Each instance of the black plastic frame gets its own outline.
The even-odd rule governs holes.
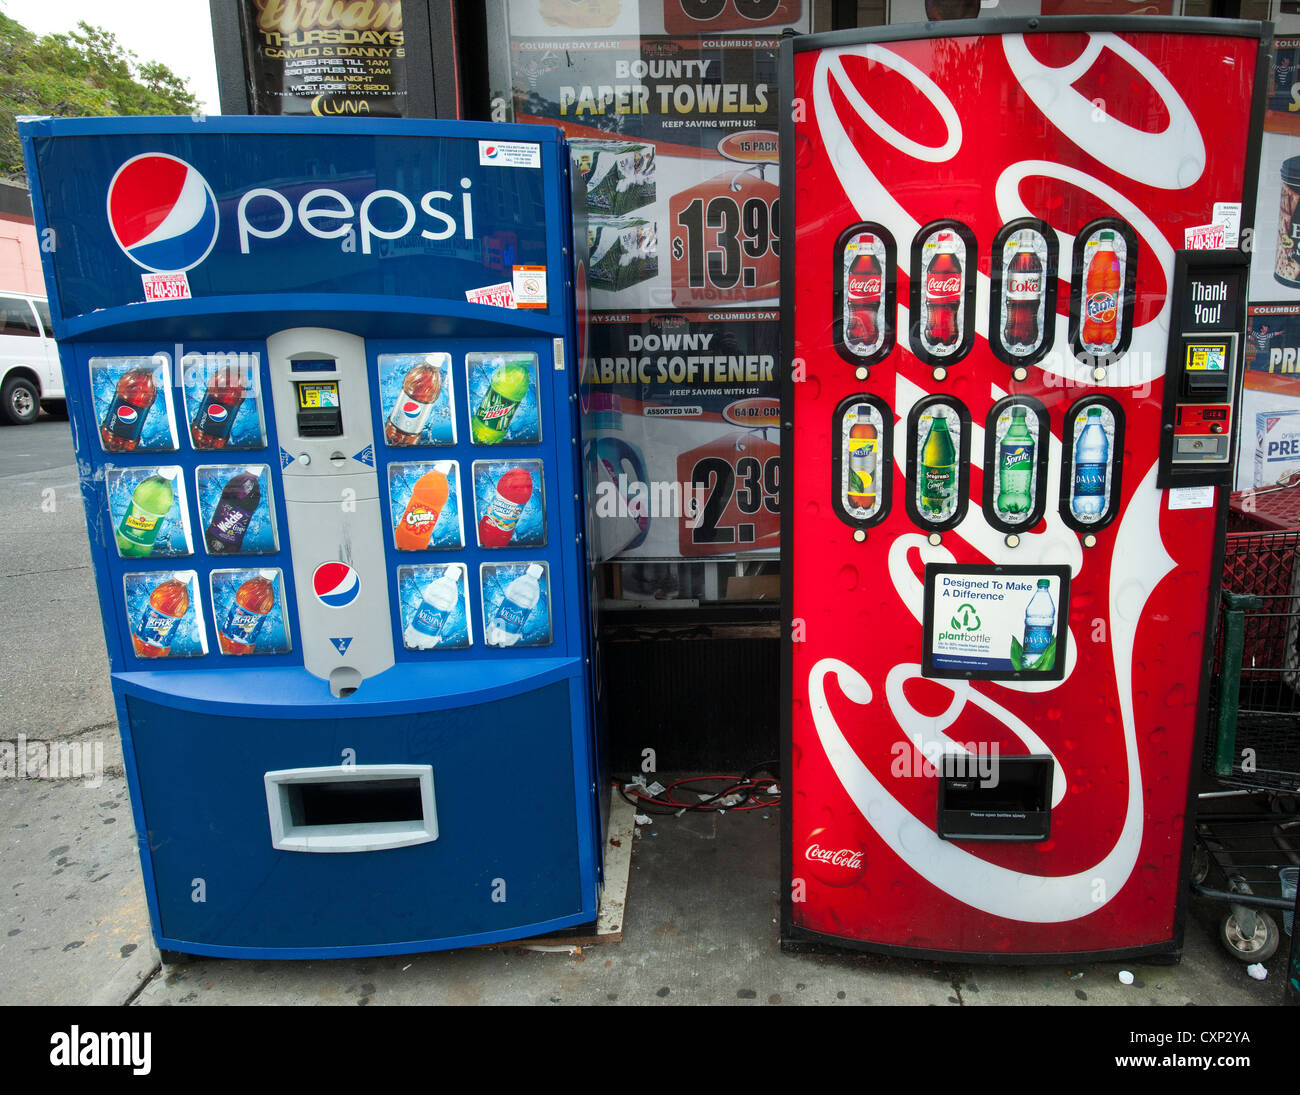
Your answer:
[[[973,231],[961,221],[951,218],[939,218],[921,227],[914,237],[910,249],[909,277],[910,283],[909,306],[909,346],[914,356],[927,365],[946,368],[958,363],[968,356],[974,344],[976,292],[978,264],[977,242]],[[942,356],[933,354],[925,348],[921,337],[922,305],[925,277],[921,264],[922,247],[926,239],[942,230],[951,231],[963,241],[966,248],[964,282],[962,292],[962,313],[964,318],[962,336],[954,353]]]
[[[998,360],[1012,367],[1035,365],[1051,352],[1055,342],[1056,312],[1058,288],[1059,244],[1056,232],[1043,220],[1025,216],[1004,224],[994,237],[990,252],[990,298],[988,328],[990,349]],[[1003,276],[1003,265],[1000,256],[1005,243],[1013,234],[1029,228],[1039,233],[1046,243],[1047,259],[1043,272],[1044,284],[1044,311],[1042,341],[1038,349],[1023,357],[1015,355],[1006,350],[1002,340],[1001,307]]]
[[[948,680],[1008,681],[1063,681],[1069,651],[1059,646],[1052,670],[1009,670],[1005,671],[957,670],[934,667],[932,658],[933,616],[935,586],[938,576],[947,573],[1041,578],[1048,575],[1059,578],[1059,593],[1056,615],[1058,641],[1069,634],[1069,615],[1071,568],[1067,565],[1037,564],[941,564],[927,563],[924,572],[922,675],[925,679]]]
[[[993,762],[999,775],[1005,767],[1038,769],[1037,781],[1044,805],[1042,810],[1026,811],[1025,821],[1018,825],[1008,819],[985,822],[983,830],[954,831],[953,825],[964,815],[969,816],[973,811],[952,809],[947,801],[951,781],[972,778],[968,773],[957,773],[957,758],[950,754],[944,760],[938,779],[936,835],[941,839],[956,842],[1005,842],[1042,843],[1050,838],[1055,761],[1051,754],[1037,754],[1006,756],[997,755]]]
[[[846,361],[856,366],[869,367],[885,359],[895,349],[897,333],[897,244],[891,232],[878,222],[859,222],[845,229],[837,238],[833,254],[832,303],[834,322],[833,343],[838,354]],[[857,355],[845,345],[843,328],[844,302],[844,251],[851,237],[865,232],[878,236],[885,245],[885,261],[882,272],[882,318],[885,324],[885,333],[880,347],[870,355]]]
[[[969,409],[956,397],[945,395],[927,395],[916,402],[909,413],[906,425],[906,495],[905,504],[908,517],[918,527],[928,532],[941,532],[955,527],[965,518],[969,503],[969,477],[971,420]],[[936,405],[951,407],[957,415],[961,426],[961,435],[957,444],[958,488],[957,503],[952,514],[942,521],[932,521],[922,516],[916,504],[916,488],[919,459],[917,443],[921,416],[926,409]]]
[[[984,425],[985,436],[982,508],[985,521],[992,527],[1005,533],[1019,533],[1028,531],[1038,524],[1046,510],[1048,458],[1048,445],[1044,443],[1050,436],[1050,417],[1046,408],[1038,399],[1024,395],[1011,395],[998,400],[990,409]],[[1005,521],[998,517],[995,506],[995,495],[1000,475],[996,472],[999,443],[996,433],[997,420],[1003,411],[1014,406],[1025,406],[1036,418],[1039,433],[1035,445],[1035,473],[1033,503],[1030,513],[1018,522]]]
[[[1068,407],[1062,429],[1062,457],[1058,506],[1061,519],[1066,526],[1081,534],[1094,533],[1109,526],[1119,514],[1115,502],[1121,495],[1124,448],[1125,418],[1121,405],[1112,396],[1101,394],[1092,394],[1081,397]],[[1080,521],[1073,513],[1070,503],[1073,485],[1072,477],[1075,440],[1075,419],[1090,406],[1101,406],[1110,411],[1114,422],[1114,436],[1111,448],[1110,465],[1110,489],[1106,501],[1106,508],[1099,520],[1092,522]]]
[[[882,523],[892,510],[893,457],[893,413],[883,399],[875,395],[859,393],[847,397],[838,404],[833,413],[832,428],[833,441],[831,483],[832,506],[837,517],[850,528],[865,530]],[[881,417],[882,428],[878,435],[877,477],[879,484],[880,503],[874,516],[862,519],[852,517],[842,503],[841,486],[843,471],[843,447],[841,441],[844,417],[851,408],[861,404],[870,405]]]
[[[1127,222],[1115,217],[1101,217],[1087,223],[1076,233],[1071,262],[1071,289],[1069,319],[1069,336],[1072,353],[1077,360],[1092,367],[1107,365],[1119,359],[1127,350],[1131,342],[1136,292],[1136,272],[1139,259],[1139,242],[1137,234]],[[1119,305],[1121,325],[1120,339],[1116,347],[1105,355],[1095,355],[1085,350],[1082,343],[1083,318],[1081,314],[1086,275],[1083,265],[1084,252],[1088,238],[1095,233],[1104,230],[1116,231],[1124,240],[1126,247],[1124,281]]]

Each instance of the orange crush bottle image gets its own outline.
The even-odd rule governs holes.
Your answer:
[[[1118,321],[1122,286],[1120,261],[1114,249],[1114,232],[1101,231],[1098,245],[1087,268],[1083,306],[1083,322],[1081,340],[1085,349],[1093,353],[1108,353],[1114,349],[1119,340]]]
[[[400,551],[421,551],[427,549],[431,535],[449,495],[449,484],[447,473],[450,468],[450,462],[445,461],[433,464],[433,469],[424,475],[414,484],[409,501],[394,531],[395,547]]]
[[[157,658],[169,656],[171,642],[177,623],[187,612],[189,605],[189,594],[185,583],[173,578],[162,582],[152,590],[137,627],[132,632],[135,653],[142,658]]]
[[[238,589],[224,623],[217,631],[221,651],[225,654],[242,655],[255,653],[257,635],[275,604],[275,593],[273,581],[262,575],[258,575],[242,583]]]

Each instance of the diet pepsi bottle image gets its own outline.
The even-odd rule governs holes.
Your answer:
[[[235,475],[223,487],[219,501],[204,532],[205,543],[209,553],[215,555],[239,553],[251,520],[261,501],[261,491],[257,476],[246,471]]]
[[[1049,592],[1050,582],[1046,579],[1039,579],[1036,590],[1026,608],[1024,636],[1022,650],[1022,669],[1051,669],[1050,664],[1042,664],[1046,652],[1051,645],[1054,637],[1055,607]]]
[[[433,359],[427,359],[408,371],[399,394],[385,425],[385,439],[390,446],[400,447],[417,445],[442,388],[442,374]]]

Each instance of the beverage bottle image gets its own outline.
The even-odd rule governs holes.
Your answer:
[[[440,577],[425,587],[420,606],[404,632],[404,644],[409,649],[425,650],[434,648],[440,641],[442,631],[448,617],[459,603],[461,564],[453,564],[446,567]]]
[[[955,252],[956,244],[952,232],[939,232],[937,239],[937,249],[926,271],[924,287],[924,298],[926,306],[925,341],[930,349],[955,347],[962,340],[958,316],[963,284],[962,269]]]
[[[919,472],[919,507],[922,513],[942,518],[946,515],[956,490],[957,484],[956,451],[944,416],[936,415],[932,418],[929,432],[922,448]]]
[[[509,647],[520,641],[526,624],[540,598],[539,580],[544,570],[539,564],[530,564],[524,575],[517,577],[507,586],[503,599],[485,630],[485,640],[488,645],[500,647]]]
[[[1012,409],[1012,422],[999,442],[997,475],[998,479],[997,510],[1005,514],[1028,514],[1033,507],[1032,486],[1035,444],[1026,424],[1026,407],[1015,405]]]
[[[875,348],[881,339],[880,320],[881,302],[883,294],[883,278],[879,260],[871,249],[875,243],[874,236],[863,236],[860,242],[860,250],[849,268],[845,288],[845,340],[855,348],[870,350]]]
[[[427,549],[431,535],[448,498],[450,489],[448,478],[451,462],[443,461],[434,464],[432,470],[420,477],[413,486],[408,503],[394,531],[395,547],[401,551],[419,551]]]
[[[227,445],[235,418],[247,395],[248,375],[240,368],[219,367],[208,384],[203,401],[190,427],[191,439],[195,449],[221,449]]]
[[[144,479],[135,487],[126,511],[117,528],[115,536],[119,553],[124,557],[144,557],[151,554],[162,522],[171,509],[174,499],[173,481],[160,475],[153,475]]]
[[[100,426],[101,442],[105,450],[111,452],[131,452],[136,450],[147,418],[156,396],[154,368],[151,366],[127,370],[119,379],[115,388],[114,399]]]
[[[1022,668],[1033,669],[1038,665],[1045,651],[1052,641],[1055,621],[1055,607],[1049,592],[1050,581],[1041,578],[1037,584],[1037,589],[1026,607],[1024,635],[1022,649]]]
[[[505,547],[510,543],[523,510],[532,496],[533,478],[525,468],[515,467],[504,473],[495,486],[493,498],[488,510],[478,522],[478,535],[480,546],[487,548]]]
[[[514,415],[527,392],[529,384],[529,368],[520,362],[504,362],[495,369],[488,388],[472,418],[471,429],[473,441],[478,444],[497,444],[504,438]]]
[[[1118,344],[1118,323],[1122,277],[1119,258],[1114,249],[1114,232],[1102,231],[1099,237],[1099,245],[1089,262],[1085,281],[1081,340],[1084,348],[1093,353],[1109,353]]]
[[[1036,251],[1023,238],[1007,269],[1003,284],[1005,299],[1005,324],[1003,332],[1004,346],[1010,350],[1028,354],[1038,343],[1040,338],[1038,314],[1044,291],[1043,265]]]
[[[848,440],[849,462],[849,471],[847,493],[849,502],[852,506],[869,510],[875,506],[877,490],[875,478],[877,463],[877,430],[870,422],[857,422],[850,428]]]
[[[408,370],[403,382],[402,390],[385,425],[385,439],[390,446],[403,447],[417,444],[430,416],[434,404],[441,393],[442,377],[441,370],[430,357]]]
[[[171,643],[177,623],[187,612],[189,605],[189,594],[186,584],[174,578],[162,582],[153,589],[139,621],[132,634],[133,644],[136,655],[143,658],[159,658],[169,656]]]
[[[218,630],[218,637],[221,650],[223,654],[242,655],[255,653],[257,636],[275,603],[274,582],[262,573],[240,584],[224,623]]]
[[[1102,424],[1102,408],[1090,406],[1085,425],[1075,444],[1071,506],[1072,511],[1077,518],[1101,517],[1106,507],[1106,474],[1109,461],[1109,442]]]
[[[210,554],[234,554],[240,551],[252,517],[260,503],[260,487],[257,475],[246,471],[231,477],[223,487],[218,503],[204,533],[205,544]]]

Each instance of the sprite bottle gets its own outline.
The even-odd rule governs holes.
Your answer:
[[[1034,508],[1031,490],[1034,467],[1034,442],[1026,424],[1026,407],[1015,405],[1012,409],[1012,421],[999,444],[997,473],[999,491],[996,501],[996,508],[1001,515],[1026,515]]]
[[[520,362],[505,361],[498,366],[492,376],[487,390],[471,420],[471,430],[473,442],[480,445],[497,444],[504,439],[513,416],[527,393],[530,377],[528,366]]]
[[[919,507],[922,514],[942,518],[948,515],[950,504],[954,498],[957,482],[956,451],[949,431],[946,417],[936,414],[931,421],[930,429],[921,451],[919,488]]]
[[[124,557],[142,557],[151,555],[162,522],[172,507],[174,492],[171,480],[155,473],[144,479],[135,487],[125,514],[116,531],[116,540],[120,555]]]

